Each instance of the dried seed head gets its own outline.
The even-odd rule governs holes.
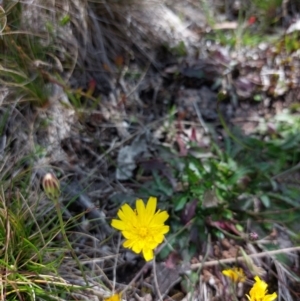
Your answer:
[[[50,199],[57,198],[59,197],[60,193],[60,184],[58,179],[51,173],[48,173],[43,177],[42,184],[44,191],[46,194]]]

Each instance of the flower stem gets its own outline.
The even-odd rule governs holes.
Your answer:
[[[65,242],[78,266],[80,270],[84,280],[86,283],[87,286],[88,284],[88,282],[86,277],[82,266],[67,236],[61,210],[58,197],[53,197],[52,200],[54,202],[58,217],[62,235]]]

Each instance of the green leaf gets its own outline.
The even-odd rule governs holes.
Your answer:
[[[299,206],[299,203],[295,200],[293,200],[287,196],[286,196],[279,194],[270,192],[269,191],[268,196],[276,199],[281,200],[285,202],[290,205],[297,207]]]
[[[236,229],[241,232],[244,232],[244,229],[242,225],[238,224],[236,224]]]
[[[63,26],[64,26],[70,22],[70,15],[67,15],[63,16],[59,22],[60,25]]]
[[[268,208],[270,207],[270,199],[268,195],[264,194],[260,196],[260,199],[265,207]]]
[[[183,195],[179,197],[175,202],[174,207],[174,211],[178,211],[182,210],[187,202],[188,198],[187,195]]]
[[[229,220],[231,220],[233,217],[232,211],[227,209],[224,209],[222,212],[222,216]]]

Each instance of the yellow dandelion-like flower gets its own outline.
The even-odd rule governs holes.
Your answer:
[[[256,282],[254,284],[249,293],[251,295],[246,295],[249,300],[252,301],[272,301],[276,299],[277,297],[277,293],[275,292],[272,294],[267,294],[267,287],[268,287],[267,283],[262,280],[257,276],[254,278]]]
[[[169,231],[169,226],[163,224],[168,219],[169,215],[166,211],[156,211],[157,199],[154,197],[149,197],[146,207],[142,199],[136,200],[136,210],[134,210],[127,204],[122,205],[117,214],[120,219],[121,220],[113,219],[111,225],[115,228],[121,231],[126,240],[124,241],[123,246],[131,249],[136,253],[142,252],[146,261],[152,260],[154,256],[153,251],[164,239],[164,235]]]
[[[224,270],[222,272],[223,274],[228,277],[234,282],[244,282],[246,279],[243,269],[241,268],[233,267],[235,268]]]
[[[109,297],[110,298],[105,298],[104,301],[121,301],[121,294],[115,294]]]

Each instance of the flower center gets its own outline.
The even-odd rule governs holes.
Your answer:
[[[148,234],[148,229],[145,227],[141,227],[139,230],[139,236],[143,238],[147,236]]]

